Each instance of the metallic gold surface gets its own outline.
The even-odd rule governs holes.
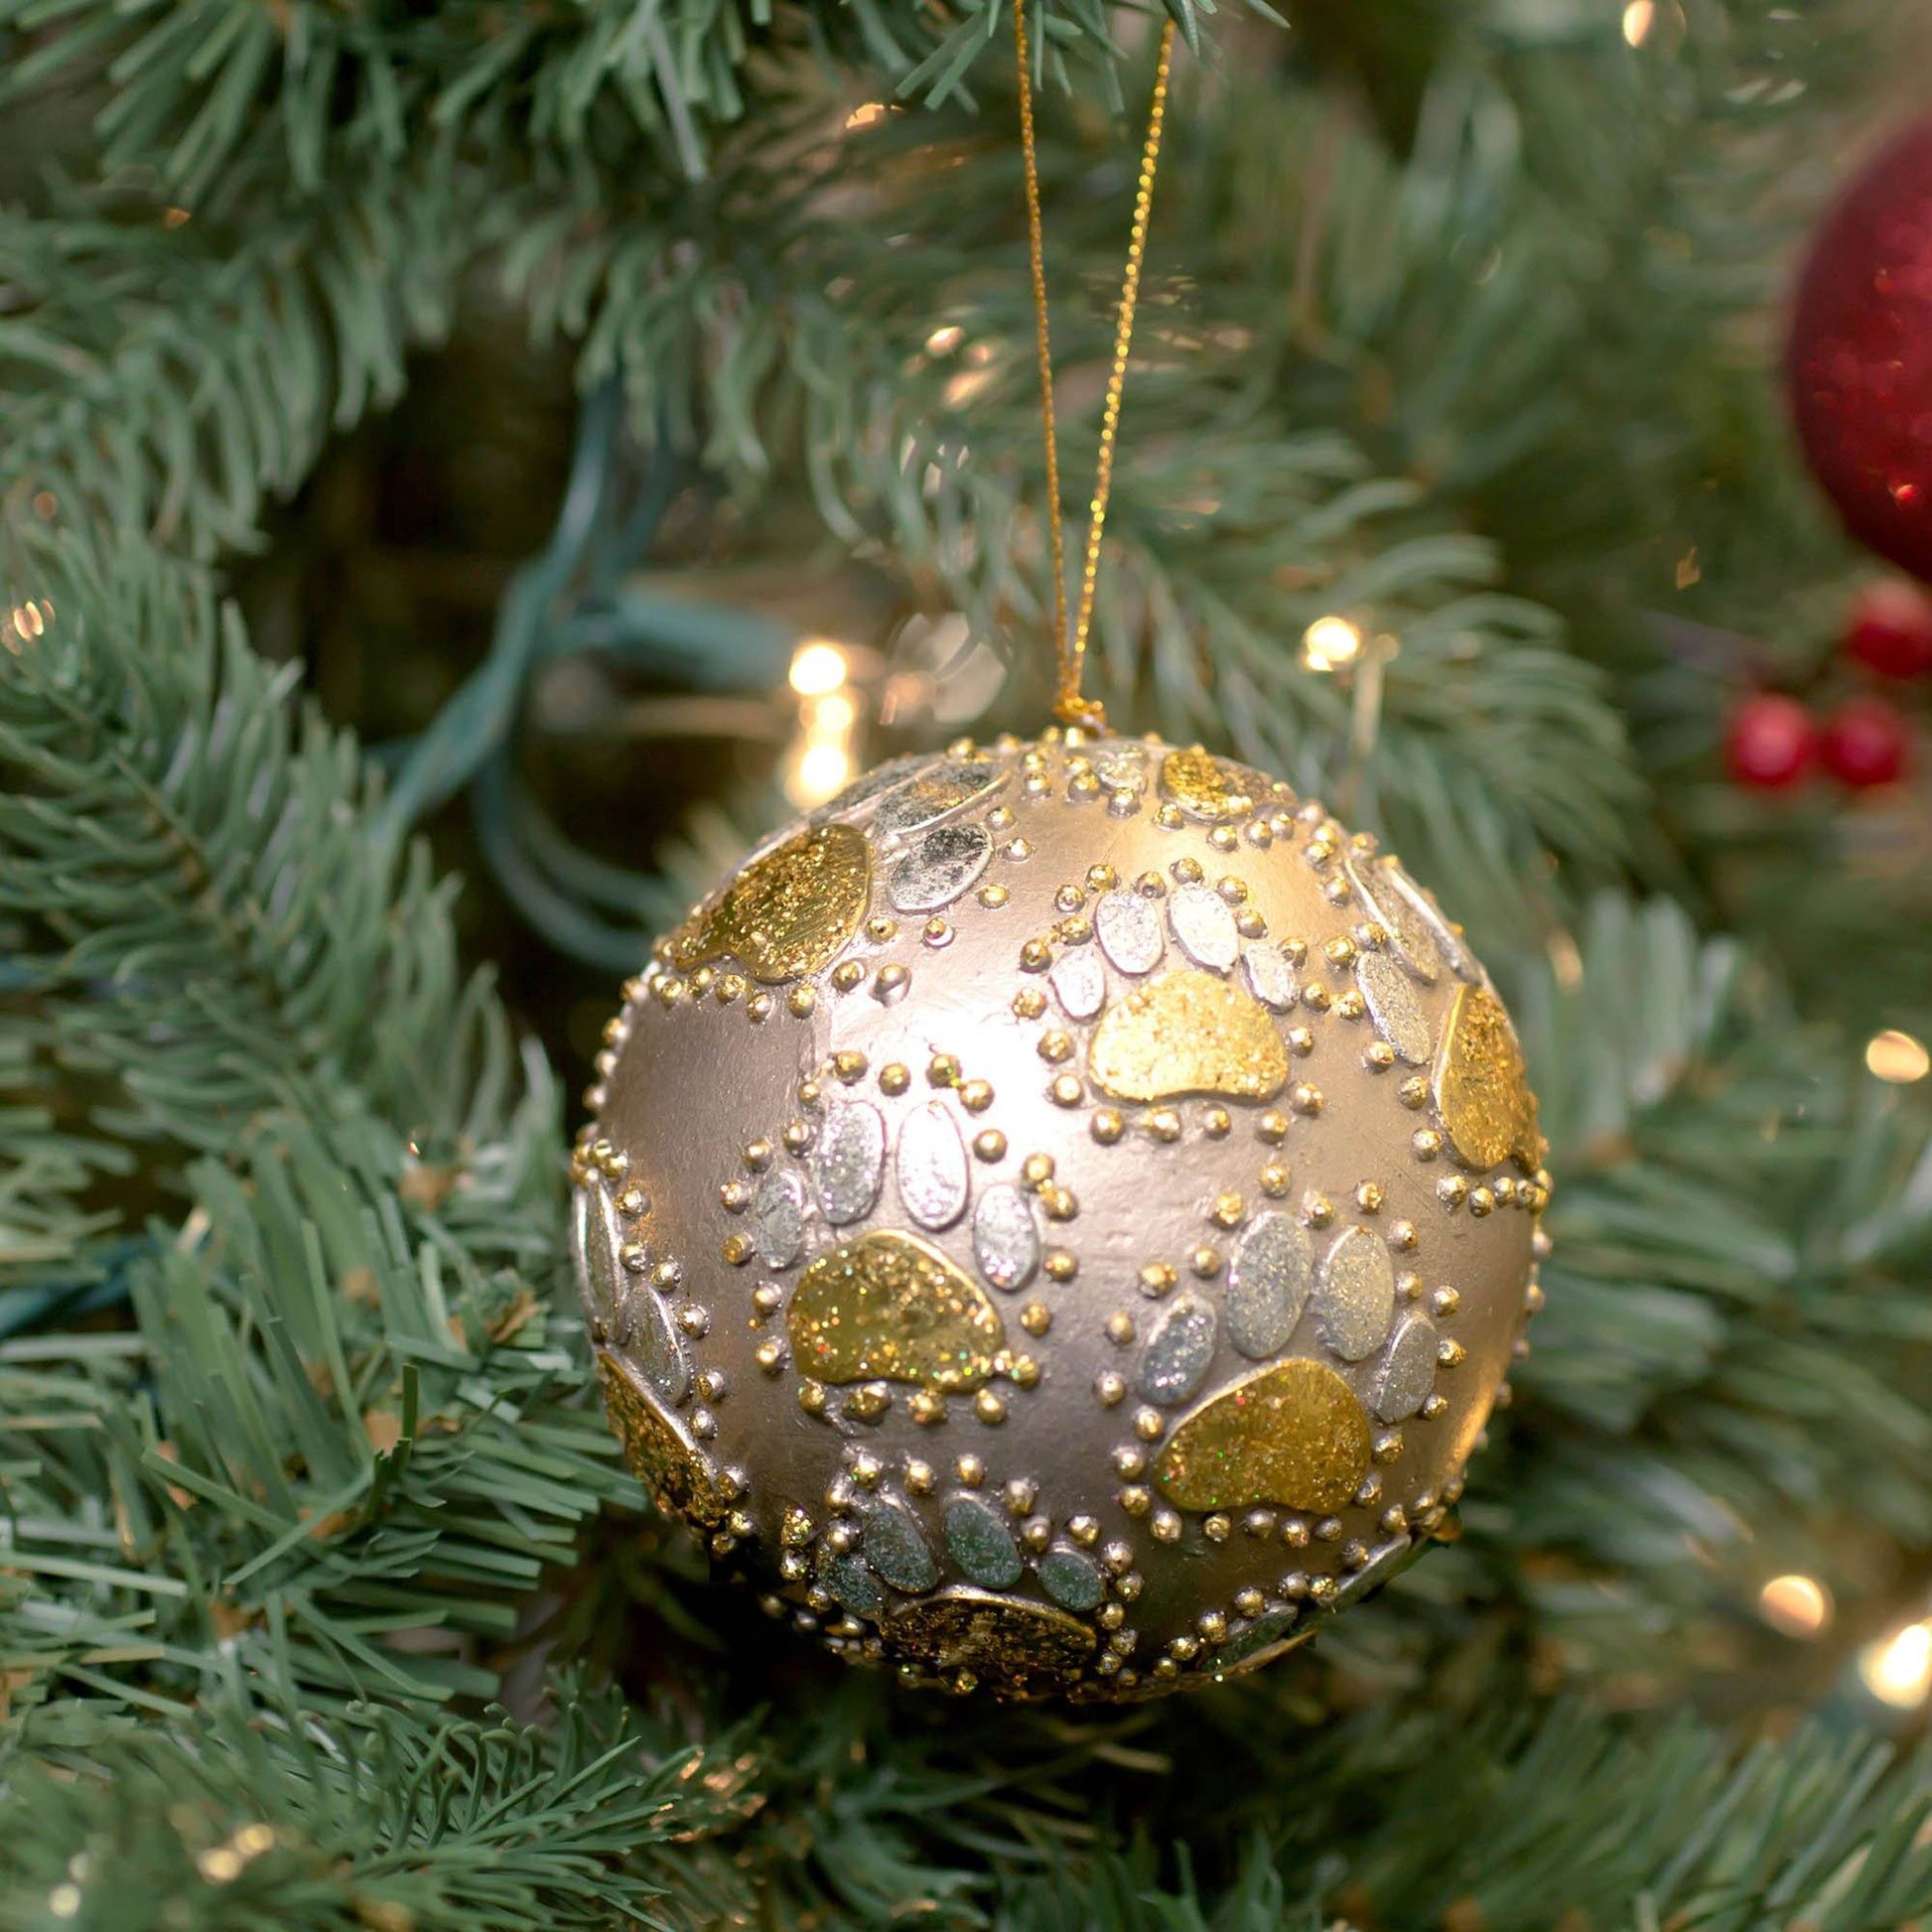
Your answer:
[[[1237,817],[1248,809],[1251,802],[1227,768],[1199,748],[1169,753],[1161,765],[1161,786],[1165,795],[1191,815],[1216,823]]]
[[[1307,1511],[1332,1512],[1351,1500],[1370,1464],[1370,1435],[1362,1406],[1340,1374],[1320,1362],[1298,1358],[1264,1371],[1220,1394],[1181,1424],[1160,1453],[1155,1477],[1163,1493],[1180,1508],[1208,1511],[1237,1509],[1271,1501]]]
[[[1501,1004],[1486,989],[1472,984],[1458,989],[1437,1062],[1435,1090],[1444,1128],[1458,1159],[1471,1168],[1490,1169],[1512,1157],[1527,1174],[1536,1172],[1542,1156],[1536,1102],[1527,1084],[1521,1052]]]
[[[641,1475],[787,1626],[919,1684],[1080,1700],[1137,1699],[1188,1687],[1276,1654],[1384,1581],[1446,1521],[1531,1307],[1546,1179],[1509,1165],[1538,1148],[1514,1039],[1472,958],[1436,938],[1443,968],[1398,992],[1451,1056],[1412,1065],[1361,992],[1363,959],[1407,957],[1364,887],[1407,883],[1370,842],[1252,769],[1156,742],[1057,733],[898,761],[777,837],[630,981],[606,1036],[573,1164],[583,1284],[616,1423]],[[936,919],[895,903],[910,866],[923,899],[960,833],[986,858]],[[753,973],[798,969],[774,998]]]
[[[598,1369],[608,1412],[633,1472],[657,1501],[701,1526],[721,1522],[726,1510],[717,1489],[715,1474],[702,1452],[685,1440],[677,1424],[668,1417],[630,1367],[611,1350],[599,1351]]]
[[[1046,1605],[1003,1597],[961,1586],[936,1598],[908,1603],[889,1618],[888,1636],[897,1648],[957,1688],[982,1688],[1021,1698],[1053,1695],[1090,1659],[1097,1643],[1093,1630],[1069,1614]],[[970,1675],[971,1683],[959,1683],[961,1674]]]
[[[1170,970],[1129,995],[1103,1015],[1089,1049],[1089,1071],[1097,1087],[1115,1099],[1150,1102],[1195,1095],[1216,1095],[1252,1101],[1271,1099],[1288,1080],[1288,1048],[1266,1010],[1251,996],[1207,971]]]
[[[711,909],[697,920],[688,941],[677,948],[679,963],[690,966],[725,955],[736,957],[760,983],[777,983],[817,972],[849,943],[866,913],[871,857],[866,841],[845,825],[833,824],[803,834],[769,851],[747,868]]]
[[[802,1275],[788,1310],[787,1324],[801,1372],[833,1384],[874,1379],[910,1383],[944,1393],[971,1392],[992,1377],[1005,1344],[1004,1325],[985,1291],[942,1253],[912,1234],[877,1229],[814,1260]]]

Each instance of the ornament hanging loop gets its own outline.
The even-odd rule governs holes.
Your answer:
[[[1172,16],[1163,22],[1125,273],[1116,313],[1116,327],[1082,565],[1079,603],[1070,626],[1068,617],[1055,411],[1033,95],[1032,60],[1024,0],[1013,0],[1031,276],[1035,308],[1057,666],[1055,715],[1063,725],[1105,730],[1105,713],[1100,701],[1083,697],[1081,687],[1112,482],[1116,443],[1169,93],[1173,32]]]

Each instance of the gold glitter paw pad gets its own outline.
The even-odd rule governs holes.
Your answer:
[[[1458,988],[1437,1061],[1434,1090],[1444,1130],[1457,1159],[1470,1168],[1485,1171],[1512,1157],[1525,1173],[1535,1173],[1543,1153],[1535,1099],[1528,1086],[1520,1047],[1500,1003],[1481,986],[1467,985]]]
[[[857,933],[867,907],[871,876],[870,846],[863,834],[843,824],[828,824],[786,841],[746,867],[711,907],[697,915],[673,943],[672,958],[681,969],[724,955],[736,957],[754,978],[768,985],[812,974],[829,964]]]
[[[654,1498],[695,1524],[711,1528],[724,1520],[727,1509],[711,1459],[692,1442],[677,1419],[661,1407],[634,1372],[610,1351],[599,1351],[598,1368],[609,1415],[634,1472]]]

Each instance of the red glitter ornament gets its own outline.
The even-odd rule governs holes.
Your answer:
[[[1792,406],[1808,461],[1852,533],[1875,552],[1923,579],[1932,580],[1932,119],[1917,123],[1892,143],[1851,184],[1820,229],[1800,278],[1788,349],[1787,378]]]
[[[1819,740],[1819,754],[1827,769],[1845,785],[1857,789],[1877,787],[1897,780],[1906,768],[1909,741],[1907,724],[1893,707],[1879,699],[1867,698],[1849,701],[1828,722]]]
[[[1810,769],[1816,750],[1816,732],[1809,714],[1797,700],[1781,694],[1759,692],[1745,699],[1732,715],[1725,739],[1725,766],[1734,782],[1753,789],[1778,790],[1796,783]]]
[[[1849,655],[1882,677],[1904,680],[1932,675],[1932,597],[1911,585],[1895,582],[1872,585],[1856,599],[1844,644]]]

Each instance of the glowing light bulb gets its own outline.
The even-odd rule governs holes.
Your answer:
[[[1866,1646],[1858,1659],[1860,1674],[1872,1697],[1898,1710],[1912,1710],[1925,1703],[1932,1690],[1932,1621],[1921,1621],[1906,1625],[1890,1637]]]
[[[957,325],[947,325],[936,329],[926,338],[925,346],[928,352],[937,355],[950,353],[964,339],[964,329]]]
[[[792,689],[802,697],[823,697],[839,689],[846,681],[848,669],[846,654],[837,644],[822,640],[807,640],[795,647],[789,670],[789,682]]]
[[[1330,672],[1353,662],[1362,649],[1363,633],[1358,625],[1339,616],[1330,615],[1319,618],[1310,624],[1304,634],[1302,649],[1304,661],[1311,669],[1320,672]]]
[[[1768,1580],[1759,1591],[1758,1608],[1764,1621],[1783,1635],[1807,1640],[1820,1635],[1831,1622],[1834,1606],[1830,1592],[1821,1582],[1803,1574],[1788,1574]]]
[[[812,740],[802,747],[787,775],[785,789],[792,803],[802,808],[812,807],[835,795],[848,781],[852,768],[851,757],[844,744],[836,740]]]
[[[52,600],[42,598],[8,610],[0,606],[0,642],[18,656],[22,644],[30,643],[44,634],[55,614]]]
[[[1622,32],[1627,44],[1634,48],[1642,45],[1648,36],[1654,23],[1656,11],[1654,0],[1630,0],[1622,14]]]
[[[885,118],[888,110],[885,104],[880,102],[867,102],[854,109],[845,119],[844,126],[847,131],[856,131],[871,127]]]
[[[1887,1029],[1873,1035],[1866,1044],[1864,1058],[1868,1070],[1878,1079],[1895,1084],[1910,1084],[1924,1078],[1932,1068],[1932,1055],[1921,1041],[1906,1032]]]

